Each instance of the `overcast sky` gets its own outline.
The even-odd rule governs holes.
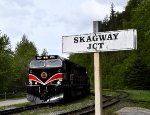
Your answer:
[[[14,50],[17,42],[19,42],[24,34],[27,36],[30,41],[34,42],[37,48],[40,55],[44,48],[46,48],[49,54],[53,54],[57,55],[66,56],[66,54],[62,54],[62,36],[69,35],[75,35],[89,33],[93,32],[93,21],[102,20],[103,20],[105,16],[110,14],[110,6],[113,1],[115,8],[113,8],[117,11],[122,12],[127,4],[127,0],[0,0],[0,29],[3,34],[7,34],[10,38],[10,39],[13,51]]]

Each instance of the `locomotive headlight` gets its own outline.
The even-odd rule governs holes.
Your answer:
[[[46,56],[44,56],[43,59],[48,59],[48,57]]]
[[[29,85],[37,85],[37,82],[30,80],[29,81]]]
[[[30,85],[32,85],[32,81],[30,79],[29,84]]]
[[[60,81],[57,81],[57,85],[61,85],[62,80],[58,80]]]
[[[61,85],[61,81],[57,81],[57,85]]]

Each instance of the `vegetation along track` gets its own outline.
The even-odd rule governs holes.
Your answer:
[[[40,104],[39,104],[27,106],[14,108],[10,109],[2,110],[0,111],[0,115],[7,115],[21,112],[29,110],[37,109],[42,107],[51,106],[52,106],[52,104],[44,103]],[[53,105],[55,105],[54,103]]]
[[[0,111],[0,115],[9,114],[19,113],[20,112],[30,110],[41,108],[41,107],[52,106],[56,105],[56,103],[48,104],[49,103],[45,103],[41,104],[33,105],[22,107],[21,107],[10,109]],[[103,108],[109,107],[110,106],[118,102],[122,99],[126,98],[128,95],[128,93],[121,91],[119,91],[119,95],[117,96],[112,97],[114,96],[106,96],[102,95],[106,98],[105,99],[103,102]],[[76,110],[68,112],[60,113],[59,115],[74,114],[84,115],[87,114],[94,113],[95,109],[94,111],[94,106],[96,105],[93,105],[86,107]]]
[[[115,104],[121,100],[127,97],[128,97],[129,94],[125,92],[121,91],[116,91],[120,94],[116,96],[107,96],[103,95],[103,97],[107,98],[103,101],[103,109]],[[80,109],[68,112],[65,112],[58,115],[86,115],[91,114],[95,112],[95,105],[91,105]]]

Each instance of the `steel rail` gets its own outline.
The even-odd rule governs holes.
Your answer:
[[[32,105],[27,106],[14,108],[3,110],[0,111],[0,115],[7,115],[21,112],[29,110],[36,109],[42,107],[50,106],[50,104],[44,103],[40,104]]]
[[[104,109],[113,105],[117,103],[121,100],[127,97],[128,97],[129,94],[125,92],[121,91],[116,91],[120,94],[117,96],[112,97],[114,96],[105,96],[105,98],[108,98],[104,101],[103,102],[103,109]],[[86,107],[76,110],[68,112],[61,113],[58,115],[73,115],[71,114],[76,115],[86,115],[91,114],[95,112],[95,104],[94,104],[92,105],[91,105],[87,107]]]

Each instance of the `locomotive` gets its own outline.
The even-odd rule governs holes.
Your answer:
[[[89,80],[87,76],[86,68],[83,67],[70,61],[70,60],[63,58],[57,55],[49,55],[47,56],[37,56],[31,60],[30,64],[29,65],[29,71],[27,83],[27,100],[35,104],[44,103],[50,103],[57,102],[61,100],[69,100],[80,95],[85,95],[89,93],[90,91],[90,85]]]

